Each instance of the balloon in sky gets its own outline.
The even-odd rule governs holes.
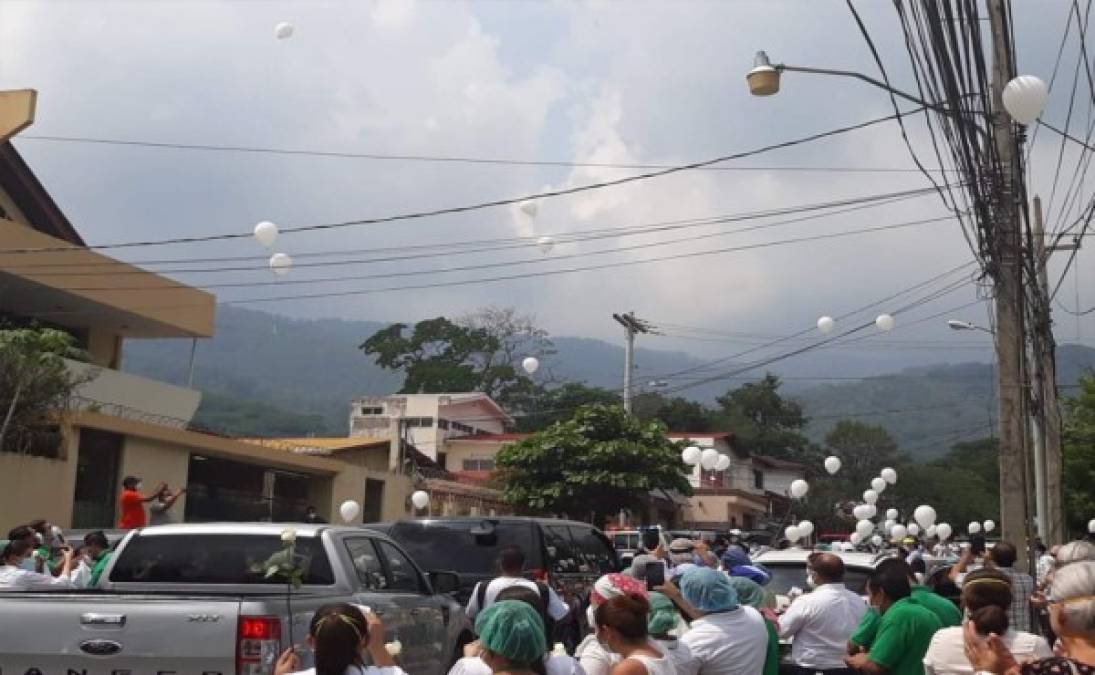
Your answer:
[[[878,316],[875,321],[876,327],[885,332],[891,331],[894,327],[895,322],[892,315],[883,313]]]
[[[953,534],[953,528],[947,523],[941,523],[936,526],[936,534],[941,541],[947,541]]]
[[[791,483],[790,490],[792,497],[797,498],[801,498],[805,496],[810,488],[806,480],[798,479]]]
[[[540,363],[536,357],[528,356],[522,362],[522,368],[530,375],[535,373],[539,369]]]
[[[884,522],[883,526],[883,530],[888,534],[897,523],[895,519],[889,519]]]
[[[524,214],[530,218],[535,218],[537,215],[539,206],[537,200],[526,200],[519,203],[519,208]]]
[[[253,231],[253,235],[257,242],[265,247],[270,247],[276,239],[279,233],[279,229],[277,225],[269,221],[263,221],[256,224]]]
[[[937,536],[937,526],[933,525],[928,527],[925,531],[925,536],[929,538],[933,538]]]
[[[411,497],[412,503],[416,509],[424,509],[429,505],[430,499],[429,494],[421,489],[413,493]]]
[[[537,239],[537,246],[542,253],[546,254],[551,252],[555,245],[555,239],[550,236],[542,236]]]
[[[908,535],[907,529],[904,525],[898,524],[891,529],[890,533],[891,539],[898,540],[903,539]]]
[[[1095,519],[1091,519],[1088,523],[1087,529],[1090,534],[1095,534]]]
[[[284,40],[290,38],[293,34],[295,29],[294,24],[282,21],[275,25],[275,35],[277,39]]]
[[[928,505],[919,505],[914,512],[914,518],[921,527],[926,529],[935,523],[937,516],[935,509]]]
[[[914,523],[907,524],[907,535],[915,537],[919,535],[921,531],[921,529],[918,524]]]
[[[854,517],[859,520],[867,519],[871,517],[869,509],[871,505],[867,504],[859,504],[854,507],[853,512]]]
[[[716,463],[715,468],[716,471],[725,471],[729,468],[731,464],[731,460],[729,456],[724,454],[720,454]]]
[[[984,532],[988,533],[993,531],[995,529],[996,525],[993,520],[989,519],[984,521],[983,525],[982,525]]]
[[[877,546],[881,546],[883,542],[883,537],[877,534],[871,537],[871,541],[873,545]]]
[[[897,473],[893,468],[887,467],[882,469],[880,473],[880,477],[884,479],[887,483],[891,485],[896,484],[897,480]]]
[[[276,253],[269,259],[269,266],[275,275],[282,276],[288,273],[292,265],[292,260],[290,256],[284,253]]]
[[[863,499],[865,503],[870,504],[874,504],[878,501],[879,497],[878,493],[872,489],[867,489],[863,494]]]
[[[1036,120],[1041,114],[1048,98],[1048,87],[1039,77],[1028,75],[1020,75],[1008,82],[1002,93],[1002,101],[1005,108],[1014,120],[1020,124],[1027,125]]]
[[[854,545],[858,545],[861,541],[861,537],[858,532],[852,532],[849,537],[849,541]]]
[[[869,520],[862,519],[857,522],[856,528],[856,532],[861,538],[865,538],[871,535],[874,531],[875,527],[874,523]]]
[[[701,465],[704,470],[713,470],[717,464],[719,455],[718,451],[712,448],[705,448],[701,454]]]
[[[694,466],[700,462],[701,458],[701,449],[695,446],[687,446],[682,452],[682,461],[687,465]]]
[[[967,529],[968,533],[972,535],[977,534],[981,531],[981,527],[980,523],[974,521],[969,523]]]
[[[824,461],[824,467],[830,475],[835,475],[840,470],[842,463],[838,457],[834,456],[829,456]]]
[[[899,515],[899,511],[895,508],[891,508],[886,511],[886,518],[890,520],[895,520],[895,522]]]
[[[871,480],[871,488],[880,494],[885,490],[887,486],[887,482],[883,478],[879,477],[876,477]]]
[[[817,321],[817,329],[823,334],[828,334],[832,332],[835,326],[835,322],[833,318],[829,316],[821,316]]]
[[[360,506],[355,500],[346,500],[340,505],[339,510],[340,515],[345,523],[349,523],[355,519],[360,512]]]
[[[786,527],[784,532],[785,536],[789,541],[794,542],[801,538],[801,534],[797,526],[792,525]]]
[[[814,531],[814,526],[812,522],[808,520],[803,520],[797,525],[798,529],[802,536],[807,537],[811,535]]]

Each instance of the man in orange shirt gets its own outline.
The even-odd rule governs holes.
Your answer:
[[[123,490],[120,497],[119,503],[121,515],[118,525],[118,529],[133,529],[147,526],[147,517],[144,507],[145,503],[153,500],[166,487],[166,483],[160,483],[149,496],[142,495],[140,491],[142,483],[138,477],[128,476],[123,479]]]

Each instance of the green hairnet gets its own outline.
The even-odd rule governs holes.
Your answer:
[[[651,592],[649,596],[650,612],[648,618],[648,630],[651,635],[664,635],[677,626],[679,622],[679,613],[670,599],[660,592]]]
[[[531,606],[523,602],[512,600],[507,600],[494,603],[481,612],[476,619],[475,628],[481,643],[484,647],[514,663],[523,664],[530,664],[542,659],[547,650],[544,624],[541,618]]]
[[[756,609],[760,609],[766,606],[766,595],[763,588],[755,582],[747,578],[734,576],[729,579],[731,585],[737,593],[737,597],[740,604],[752,607]]]

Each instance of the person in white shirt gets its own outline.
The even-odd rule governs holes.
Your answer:
[[[1012,582],[1006,574],[994,569],[983,569],[968,573],[962,586],[962,604],[971,622],[980,636],[996,634],[1018,662],[1051,657],[1052,651],[1044,638],[1027,632],[1014,630],[1009,624],[1009,610],[1012,604]],[[962,625],[940,629],[933,637],[923,660],[926,675],[971,675],[975,670],[971,665],[965,650],[965,638]]]
[[[725,573],[709,568],[698,568],[688,572],[681,578],[679,591],[671,582],[658,589],[673,600],[685,615],[693,619],[689,630],[680,641],[691,650],[698,675],[757,675],[763,671],[767,652],[767,632],[762,615],[753,608],[739,605],[736,592]]]
[[[666,651],[649,636],[647,622],[650,606],[645,597],[636,594],[615,597],[600,605],[595,611],[597,639],[612,652],[621,656],[621,660],[611,669],[611,675],[677,675],[677,668]]]
[[[543,586],[522,576],[525,562],[525,555],[517,546],[508,546],[500,549],[498,561],[500,576],[485,584],[481,582],[474,587],[465,612],[469,618],[474,620],[479,612],[493,604],[501,590],[517,585],[524,586],[547,596],[547,616],[556,621],[560,621],[566,617],[570,609],[549,586]]]
[[[35,552],[32,545],[23,540],[10,541],[0,553],[0,591],[12,591],[41,590],[61,588],[73,588],[72,576],[74,565],[74,552],[69,546],[62,549],[62,562],[57,576],[28,570],[25,565]]]
[[[779,620],[779,638],[792,638],[792,660],[800,670],[812,672],[832,672],[844,673],[848,671],[843,659],[849,638],[856,629],[868,608],[862,597],[847,589],[843,583],[845,569],[843,561],[839,556],[829,553],[817,553],[809,556],[807,568],[807,584],[813,587],[812,592],[796,598]]]
[[[398,667],[385,646],[385,636],[383,624],[375,614],[363,612],[359,606],[346,603],[332,603],[320,607],[313,616],[309,629],[308,643],[315,655],[315,667],[301,671],[301,662],[292,646],[282,653],[275,666],[275,675],[406,675],[405,671]],[[367,651],[374,665],[365,666],[362,656],[362,649]]]
[[[647,597],[646,583],[620,573],[611,573],[598,578],[590,592],[589,605],[587,609],[587,621],[591,628],[596,629],[596,609],[610,599],[624,595],[637,595],[643,597]],[[620,655],[606,648],[594,633],[587,636],[576,648],[575,655],[587,675],[609,675],[613,667],[619,663]]]

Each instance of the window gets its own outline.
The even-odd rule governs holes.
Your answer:
[[[576,547],[580,563],[580,572],[597,572],[601,574],[606,574],[616,571],[617,563],[615,552],[606,538],[589,527],[570,526],[571,535]]]
[[[471,458],[462,460],[463,471],[493,471],[495,468],[495,464],[494,459],[482,459]]]
[[[544,525],[543,531],[548,557],[552,572],[556,574],[563,573],[573,573],[579,571],[580,563],[575,551],[569,528],[562,525]]]
[[[753,470],[754,480],[754,487],[757,489],[764,489],[764,476],[762,471],[758,470]]]
[[[405,426],[409,428],[431,428],[434,424],[434,418],[430,417],[407,417],[404,421]]]
[[[384,410],[383,406],[363,406],[361,409],[361,415],[368,416],[384,415]]]
[[[136,534],[125,546],[110,575],[111,582],[240,585],[273,584],[284,586],[288,580],[282,573],[268,579],[266,572],[272,565],[289,562],[278,532],[268,535],[208,534],[148,535]],[[321,542],[318,538],[301,536],[296,540],[294,562],[303,572],[303,584],[308,585],[334,585],[332,570]]]
[[[437,457],[437,463],[440,468],[447,470],[447,452],[438,452]]]
[[[364,590],[384,590],[387,586],[387,580],[372,540],[365,538],[354,538],[345,540],[345,545],[352,561],[359,581]]]
[[[539,545],[534,543],[532,526],[524,521],[485,523],[493,526],[489,534],[472,534],[484,526],[483,521],[468,520],[426,522],[420,521],[406,521],[395,524],[391,530],[391,536],[426,570],[450,570],[463,574],[486,575],[494,576],[493,571],[499,549],[508,545],[518,546],[526,555],[526,565],[530,568],[542,567]],[[461,551],[459,556],[452,555],[452,551]]]
[[[448,430],[450,425],[449,420],[442,418],[438,418],[438,427],[443,430]]]
[[[388,564],[390,582],[388,586],[389,590],[396,590],[420,593],[422,589],[418,572],[407,556],[391,544],[385,541],[377,541],[379,546]]]

